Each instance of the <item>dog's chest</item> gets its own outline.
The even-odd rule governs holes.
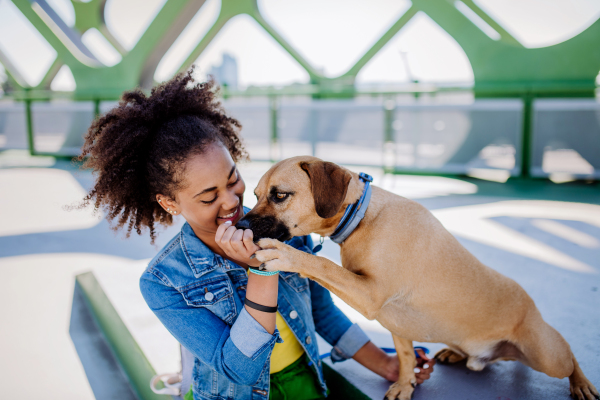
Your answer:
[[[441,340],[437,333],[439,327],[435,327],[434,319],[429,317],[424,313],[410,306],[408,303],[400,301],[391,301],[382,308],[376,319],[387,329],[395,335],[401,337],[415,341],[426,342],[437,342]]]

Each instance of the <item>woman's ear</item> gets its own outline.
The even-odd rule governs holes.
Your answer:
[[[314,199],[316,212],[322,218],[330,218],[336,215],[342,205],[347,193],[349,183],[352,177],[349,172],[336,164],[330,162],[318,161],[308,163],[304,162],[300,163],[300,167],[307,173],[311,182],[311,189]]]
[[[180,213],[180,211],[178,205],[174,200],[167,196],[165,196],[161,194],[157,194],[156,199],[159,205],[166,211],[173,215],[176,215]]]

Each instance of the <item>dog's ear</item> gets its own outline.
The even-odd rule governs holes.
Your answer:
[[[300,167],[308,174],[311,182],[311,189],[313,196],[317,214],[322,218],[330,218],[336,215],[342,205],[348,189],[348,185],[352,177],[349,172],[334,163],[321,161],[305,162],[300,163]]]

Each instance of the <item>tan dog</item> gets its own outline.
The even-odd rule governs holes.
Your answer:
[[[427,209],[415,202],[375,187],[365,217],[354,232],[340,245],[343,268],[324,258],[306,254],[271,238],[284,240],[314,232],[326,237],[332,234],[348,205],[355,203],[361,196],[364,185],[356,174],[334,164],[311,157],[295,157],[277,163],[264,175],[255,191],[259,202],[240,222],[241,226],[252,228],[262,250],[256,253],[256,258],[264,263],[266,269],[296,272],[320,283],[370,320],[375,319],[391,332],[400,362],[400,377],[386,392],[386,399],[410,399],[415,386],[413,341],[446,343],[448,347],[435,355],[440,361],[454,363],[467,358],[467,368],[478,371],[497,360],[517,360],[552,377],[560,378],[569,377],[571,394],[574,398],[589,400],[598,398],[598,391],[584,375],[564,338],[543,320],[533,301],[517,283],[481,263],[460,244]]]

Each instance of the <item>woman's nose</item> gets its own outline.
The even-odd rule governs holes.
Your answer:
[[[226,210],[231,210],[238,206],[239,202],[240,201],[238,196],[232,191],[228,191],[226,198],[224,200],[222,207]]]

